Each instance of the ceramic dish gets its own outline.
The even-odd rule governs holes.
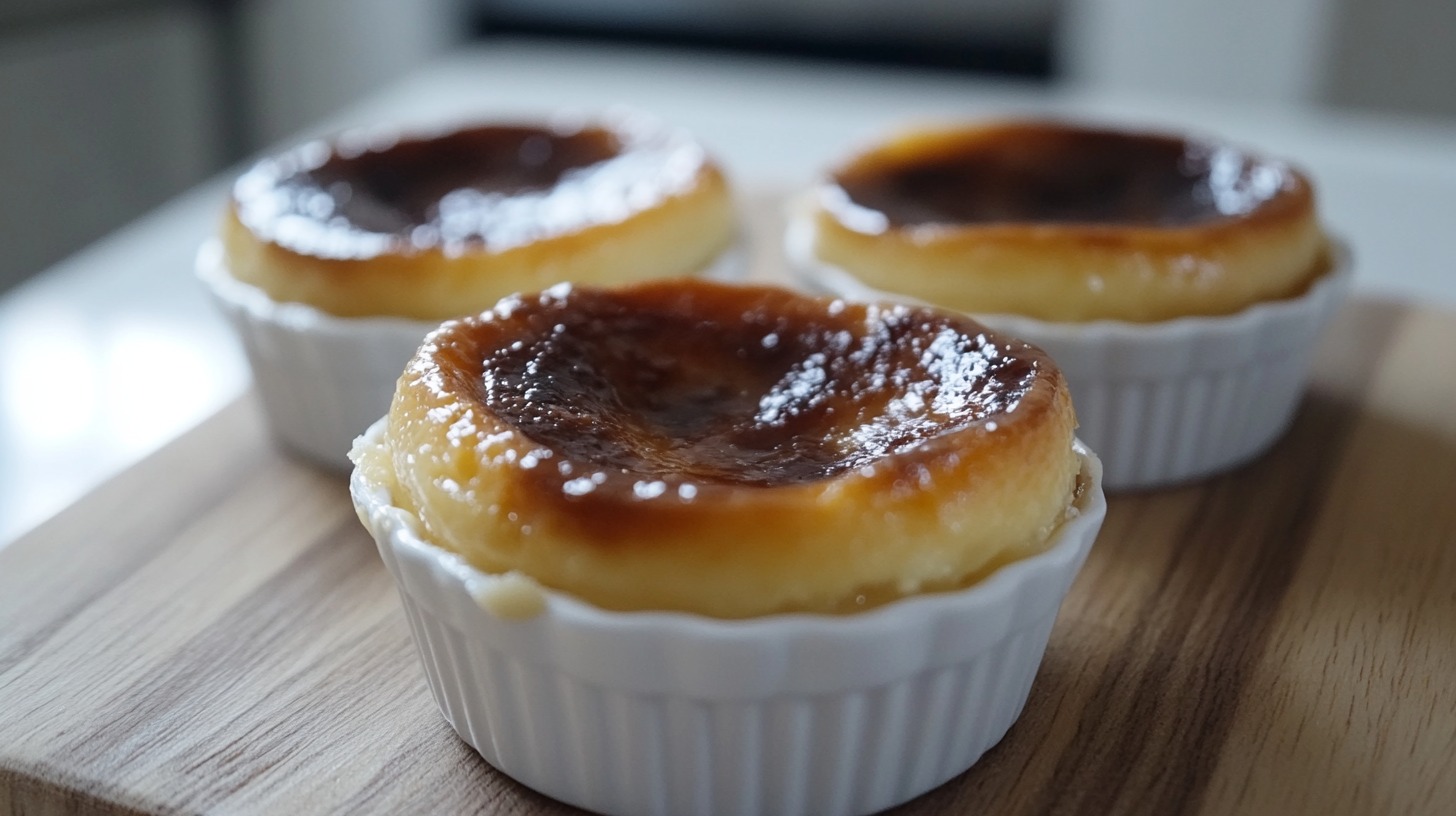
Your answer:
[[[1105,512],[1099,460],[1079,445],[1083,465],[1081,494],[1046,550],[1006,566],[964,590],[910,597],[852,615],[777,615],[730,622],[683,613],[606,611],[548,589],[537,614],[522,619],[498,616],[484,599],[522,577],[483,574],[425,539],[419,519],[393,504],[388,490],[356,470],[350,485],[355,505],[397,584],[433,695],[447,721],[487,762],[529,787],[568,803],[607,814],[755,813],[829,816],[875,812],[918,796],[966,770],[1005,735],[1022,711],[1061,603],[1096,536]],[[358,444],[378,444],[382,420]]]
[[[1150,323],[1101,320],[1084,323],[1055,323],[1015,315],[975,314],[985,325],[1039,346],[1056,361],[1069,382],[1079,421],[1078,436],[1101,456],[1108,490],[1150,488],[1184,482],[1232,468],[1261,454],[1288,429],[1304,392],[1311,356],[1321,330],[1337,310],[1349,288],[1352,270],[1349,251],[1341,242],[1331,241],[1329,269],[1296,298],[1258,303],[1231,316],[1195,316]],[[797,217],[786,235],[786,251],[798,283],[810,289],[852,300],[918,302],[911,298],[870,288],[847,272],[814,259],[812,225]]]

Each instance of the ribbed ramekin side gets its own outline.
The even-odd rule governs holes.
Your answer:
[[[1050,632],[1052,615],[1032,630],[1018,631],[972,660],[931,670],[880,687],[821,695],[744,700],[706,700],[678,695],[640,695],[594,685],[481,645],[406,598],[431,689],[447,721],[488,762],[527,786],[566,802],[608,814],[776,814],[794,816],[873,813],[919,795],[966,770],[1005,735],[1023,708]]]

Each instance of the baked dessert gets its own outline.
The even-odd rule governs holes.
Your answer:
[[[814,256],[853,275],[865,284],[967,312],[1016,314],[1060,323],[1109,319],[1148,323],[1191,315],[1228,315],[1260,302],[1291,297],[1303,292],[1326,267],[1327,246],[1309,180],[1291,165],[1228,144],[1184,136],[1104,129],[1049,122],[1002,122],[905,133],[857,153],[830,171],[813,200]]]
[[[952,313],[916,307],[860,305],[806,297],[781,289],[675,281],[614,291],[566,286],[504,300],[488,313],[447,323],[429,337],[401,377],[381,445],[356,449],[356,463],[376,481],[391,484],[395,502],[419,518],[433,540],[488,574],[515,571],[608,610],[685,610],[722,619],[796,612],[844,612],[913,594],[965,586],[1007,563],[1039,551],[1068,513],[1081,464],[1072,447],[1075,418],[1061,373],[1040,351]]]
[[[217,240],[199,253],[198,274],[243,341],[272,431],[286,449],[332,469],[349,468],[347,453],[354,438],[387,410],[395,381],[422,338],[445,318],[481,312],[510,292],[539,289],[567,279],[612,284],[688,274],[735,277],[740,259],[728,186],[717,166],[691,137],[638,114],[586,123],[492,124],[431,135],[404,135],[391,131],[348,133],[330,142],[314,142],[256,164],[237,181]]]
[[[906,802],[962,772],[1004,736],[1023,710],[1060,606],[1106,515],[1098,459],[1071,439],[1072,414],[1059,374],[1041,353],[947,312],[909,307],[859,306],[776,291],[679,280],[615,291],[564,287],[505,300],[487,315],[448,323],[428,338],[401,379],[394,407],[355,443],[351,495],[397,586],[430,688],[446,721],[490,764],[532,789],[603,814],[760,813],[784,816],[858,816]]]
[[[256,164],[237,181],[221,230],[227,268],[236,279],[264,290],[274,301],[305,303],[334,316],[391,316],[434,321],[485,310],[506,294],[539,289],[564,280],[608,285],[697,273],[718,258],[734,240],[736,229],[730,193],[723,174],[700,145],[684,133],[639,115],[587,124],[489,124],[426,136],[351,134],[332,143],[314,142]]]
[[[790,225],[786,249],[801,280],[820,291],[854,299],[927,303],[971,313],[989,326],[1034,344],[1054,357],[1068,379],[1077,408],[1080,437],[1102,457],[1108,489],[1136,489],[1179,483],[1235,467],[1267,449],[1289,426],[1304,390],[1312,347],[1347,289],[1351,270],[1345,248],[1327,236],[1318,218],[1311,182],[1291,165],[1222,142],[1167,134],[1120,131],[1046,122],[1002,122],[906,133],[853,155],[828,174]]]

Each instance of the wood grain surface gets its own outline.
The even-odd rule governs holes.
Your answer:
[[[1358,299],[1345,309],[1321,343],[1314,381],[1292,431],[1268,455],[1234,472],[1184,488],[1113,497],[1105,528],[1063,609],[1025,713],[1003,742],[967,773],[897,811],[906,814],[1258,813],[1315,814],[1456,813],[1456,354],[1456,314]],[[249,396],[0,554],[0,813],[428,813],[557,814],[571,810],[527,790],[487,766],[445,725],[429,695],[391,582],[349,504],[344,479],[296,464],[273,450]]]

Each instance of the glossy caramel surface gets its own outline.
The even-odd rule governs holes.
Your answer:
[[[790,611],[842,612],[907,594],[954,587],[1043,548],[1067,511],[1081,463],[1072,445],[1075,418],[1065,380],[1050,359],[1026,344],[991,334],[969,318],[928,308],[853,304],[764,287],[741,287],[680,279],[609,290],[566,285],[504,299],[491,312],[447,323],[426,339],[400,379],[382,439],[355,451],[359,468],[389,484],[397,506],[416,515],[429,538],[487,573],[516,573],[610,609],[673,609],[732,619]]]
[[[812,232],[810,265],[846,273],[868,289],[975,314],[1009,314],[1064,324],[1108,320],[1147,324],[1184,317],[1232,315],[1257,303],[1297,296],[1320,274],[1327,240],[1320,225],[1313,186],[1303,174],[1285,162],[1253,154],[1233,144],[1152,133],[1125,132],[1040,121],[1009,121],[907,131],[849,157],[819,185],[813,207],[805,216]]]
[[[994,336],[969,318],[929,309],[831,303],[772,288],[743,288],[680,282],[625,291],[560,288],[555,294],[509,302],[483,318],[456,322],[431,339],[444,387],[486,407],[498,420],[552,453],[534,472],[568,495],[627,489],[636,493],[691,490],[709,484],[780,486],[831,478],[983,420],[1014,411],[1047,361],[1028,345]]]
[[[1151,133],[1131,133],[1048,123],[1021,122],[974,130],[947,132],[897,143],[861,155],[832,174],[824,202],[844,223],[870,233],[901,227],[1022,223],[1183,227],[1246,215],[1275,199],[1281,191],[1302,182],[1287,165],[1256,157],[1231,146]]]
[[[448,255],[480,250],[498,251],[623,220],[693,187],[708,158],[696,143],[673,131],[626,120],[610,126],[489,125],[419,138],[401,138],[396,135],[346,135],[333,143],[315,142],[257,164],[237,181],[232,198],[238,219],[258,237],[299,253],[322,258],[364,258],[436,248]]]

